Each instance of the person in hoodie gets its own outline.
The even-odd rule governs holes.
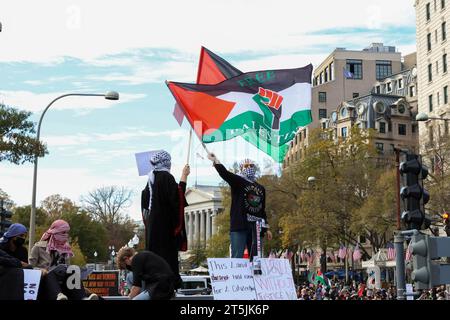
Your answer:
[[[240,167],[240,174],[235,174],[227,170],[219,161],[213,153],[208,153],[208,159],[212,161],[215,168],[222,179],[230,185],[232,201],[230,211],[230,232],[231,252],[232,258],[243,258],[245,248],[247,247],[251,261],[257,254],[257,245],[256,228],[255,219],[263,221],[261,233],[262,238],[266,235],[268,240],[272,240],[272,234],[268,229],[269,227],[265,210],[266,192],[264,187],[256,182],[256,166],[254,162],[248,159],[241,162]]]

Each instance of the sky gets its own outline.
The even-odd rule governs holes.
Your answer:
[[[177,180],[187,160],[189,126],[186,121],[180,127],[172,115],[174,100],[164,81],[195,82],[200,48],[204,46],[221,56],[244,72],[260,70],[302,67],[310,63],[317,67],[337,46],[359,51],[375,41],[394,46],[405,55],[415,51],[415,14],[413,0],[317,0],[312,2],[293,0],[207,0],[137,1],[16,0],[0,2],[0,22],[4,28],[0,34],[0,102],[32,113],[31,120],[37,122],[43,110],[55,98],[64,93],[105,93],[111,89],[120,93],[120,101],[109,101],[99,97],[69,97],[56,102],[44,116],[40,138],[48,146],[49,154],[39,160],[37,187],[37,204],[49,195],[60,194],[80,204],[80,197],[97,188],[105,186],[124,186],[134,191],[130,206],[126,210],[132,219],[140,220],[140,194],[147,181],[147,177],[138,175],[135,153],[164,149],[172,155],[172,172]],[[0,162],[0,188],[7,192],[17,205],[31,205],[33,164],[16,165]],[[227,167],[245,158],[255,159],[264,170],[270,170],[274,165],[268,157],[239,137],[231,141],[212,144],[208,146]],[[216,185],[221,182],[198,140],[194,136],[190,157],[191,173],[188,184]]]

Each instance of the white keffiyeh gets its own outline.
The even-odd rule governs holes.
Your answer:
[[[165,151],[162,151],[157,153],[151,157],[150,161],[154,168],[154,169],[150,171],[148,175],[149,177],[148,183],[149,189],[149,212],[150,214],[152,203],[152,187],[154,183],[155,176],[154,172],[161,171],[162,171],[170,172],[171,166],[171,157],[169,153]]]

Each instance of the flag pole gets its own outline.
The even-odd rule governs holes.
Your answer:
[[[191,148],[192,134],[192,128],[191,128],[189,133],[188,148],[187,156],[187,160],[186,164],[189,165],[190,159]]]

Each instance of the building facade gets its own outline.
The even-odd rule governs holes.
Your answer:
[[[187,202],[189,206],[185,208],[185,221],[188,240],[188,249],[191,250],[196,244],[206,245],[206,243],[216,232],[215,220],[217,215],[223,211],[222,198],[220,187],[212,186],[203,186],[197,185],[196,187],[188,188],[186,195]]]
[[[419,113],[425,113],[432,117],[450,118],[449,90],[450,80],[448,69],[448,54],[450,51],[450,43],[448,37],[448,26],[450,19],[450,0],[415,0],[416,18],[416,27],[418,70],[418,85],[419,89],[418,102],[418,109]],[[430,120],[419,124],[420,137],[419,138],[421,155],[424,155],[424,162],[434,171],[434,158],[432,150],[436,144],[440,139],[448,139],[449,132],[448,121]]]
[[[367,94],[372,90],[374,83],[402,70],[402,60],[401,53],[397,52],[395,47],[385,46],[380,43],[374,43],[367,48],[360,51],[347,50],[342,48],[338,48],[331,53],[316,69],[313,74],[312,103],[311,107],[313,122],[306,128],[301,128],[292,143],[284,162],[283,167],[286,168],[302,158],[303,151],[307,144],[309,130],[321,127],[325,129],[325,124],[331,115],[342,102],[360,97]]]

